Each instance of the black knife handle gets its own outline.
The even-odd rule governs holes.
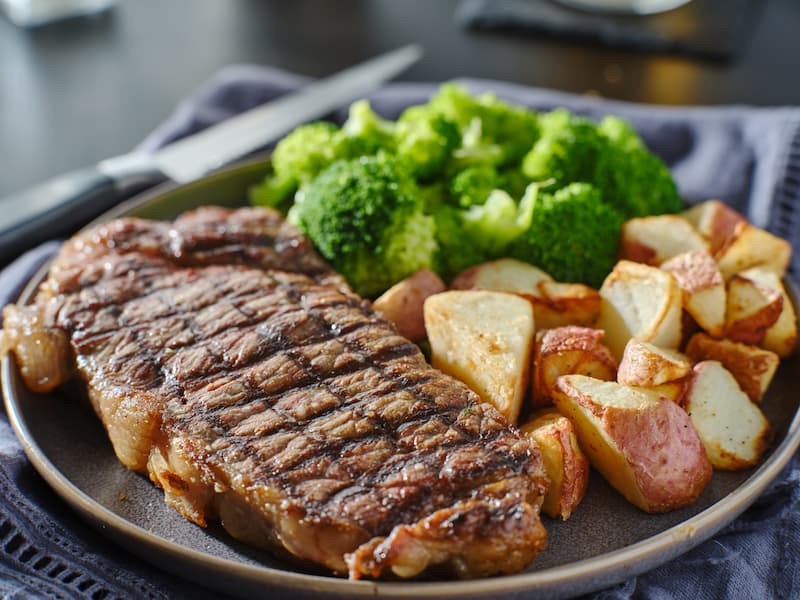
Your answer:
[[[24,251],[46,240],[68,236],[85,224],[118,203],[134,190],[93,167],[66,173],[39,185],[0,199],[0,223],[6,223],[0,232],[0,264],[5,264]],[[138,178],[141,190],[164,179],[162,175],[148,181]]]

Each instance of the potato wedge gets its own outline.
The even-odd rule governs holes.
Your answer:
[[[657,266],[666,260],[684,252],[707,249],[708,244],[698,232],[684,219],[676,215],[660,215],[630,219],[624,223],[621,230],[620,245],[620,258],[650,265]]]
[[[373,302],[373,308],[394,323],[400,334],[413,341],[418,341],[426,336],[423,311],[424,301],[428,296],[445,291],[446,287],[443,281],[434,273],[427,269],[423,269],[402,280],[387,290]]]
[[[683,407],[685,394],[688,384],[689,377],[654,386],[649,386],[640,388],[652,394],[655,394],[659,397],[672,401],[677,405]]]
[[[695,365],[685,400],[685,408],[704,446],[714,468],[725,470],[738,470],[754,466],[768,446],[770,437],[770,425],[756,404],[741,390],[732,374],[717,361],[701,361]]]
[[[683,212],[680,216],[688,221],[709,243],[709,250],[712,255],[716,255],[720,250],[730,244],[734,237],[737,226],[741,223],[746,223],[745,217],[719,200],[714,199],[699,204]]]
[[[600,311],[600,297],[597,291],[583,284],[561,283],[554,281],[551,276],[537,267],[515,259],[503,258],[474,266],[457,275],[451,283],[451,289],[483,289],[515,293],[524,297],[533,303],[536,323],[538,328],[542,329],[574,324],[579,325],[592,325],[596,320]]]
[[[674,403],[648,391],[611,382],[605,382],[581,375],[566,375],[557,379],[554,402],[558,410],[574,422],[580,446],[588,456],[592,465],[626,498],[645,512],[664,512],[685,506],[695,501],[711,478],[712,469],[703,446],[685,411]]]
[[[686,356],[676,351],[659,347],[647,342],[633,338],[627,343],[618,370],[617,381],[624,385],[647,387],[653,387],[683,379],[691,372],[692,364]]]
[[[707,250],[697,250],[677,255],[663,263],[660,268],[675,277],[682,291],[683,307],[701,328],[715,336],[723,336],[725,327],[726,292],[724,280],[715,260]]]
[[[477,291],[448,291],[428,297],[424,304],[425,324],[431,349],[433,366],[463,381],[485,401],[491,403],[512,423],[516,423],[529,380],[534,328],[533,310],[530,302],[517,295],[501,292]]]
[[[544,281],[553,281],[552,277],[544,271],[530,264],[511,258],[502,258],[473,266],[458,275],[451,281],[450,288],[458,290],[476,290],[480,289],[510,292],[519,294],[530,299],[537,298],[540,294],[538,283]]]
[[[779,365],[779,356],[774,352],[757,347],[725,339],[715,339],[703,333],[696,333],[689,341],[686,347],[686,354],[696,362],[711,360],[720,362],[734,377],[740,387],[753,402],[760,404],[767,389]]]
[[[768,328],[761,343],[761,346],[776,353],[781,357],[788,357],[794,350],[797,340],[797,320],[794,307],[780,278],[775,272],[759,267],[744,270],[740,275],[768,287],[779,291],[783,300],[780,315],[773,325]]]
[[[544,497],[542,509],[549,517],[567,520],[583,499],[588,485],[590,470],[589,462],[579,445],[572,422],[555,410],[550,409],[536,415],[532,420],[521,426],[521,431],[529,435],[537,444],[541,452],[544,467],[550,483]]]
[[[569,325],[590,326],[596,322],[599,316],[601,307],[601,298],[598,291],[586,285],[573,283],[562,283],[553,281],[541,280],[537,287],[539,295],[533,298],[534,310],[537,329],[547,329]]]
[[[600,341],[604,334],[602,330],[573,326],[567,326],[551,329],[537,331],[532,369],[532,406],[544,406],[552,404],[552,392],[558,377],[567,374],[583,374],[602,380],[614,380],[617,372],[617,362],[610,350]]]
[[[719,250],[715,256],[722,274],[726,280],[738,273],[752,267],[759,266],[775,272],[780,278],[785,274],[791,257],[791,246],[789,242],[766,231],[747,223],[739,223],[736,227],[732,238],[728,244]]]
[[[636,338],[666,348],[677,348],[681,340],[682,296],[675,277],[655,267],[624,260],[618,262],[601,287],[600,294],[602,298],[601,311],[597,326],[606,331],[606,343],[619,360],[629,339]]]
[[[779,319],[783,310],[783,295],[781,289],[765,284],[758,280],[741,274],[736,274],[730,278],[727,288],[726,319],[725,336],[733,340],[749,344],[759,345],[764,340],[766,333]]]

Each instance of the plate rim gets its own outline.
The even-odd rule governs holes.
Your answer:
[[[56,493],[93,526],[122,546],[160,568],[184,577],[183,573],[153,560],[152,552],[180,563],[187,562],[203,567],[204,583],[213,587],[219,574],[233,575],[248,583],[261,586],[268,584],[288,590],[325,594],[346,594],[352,597],[380,596],[392,598],[408,597],[421,598],[472,597],[533,591],[551,597],[584,593],[614,584],[663,564],[708,539],[744,512],[782,471],[800,446],[800,406],[796,409],[783,439],[757,469],[735,489],[695,515],[654,535],[622,548],[570,563],[531,572],[465,581],[403,582],[355,581],[337,577],[311,574],[263,565],[250,565],[197,550],[153,533],[114,513],[84,492],[53,464],[37,442],[26,422],[15,388],[21,384],[16,363],[9,354],[2,359],[2,392],[9,421],[28,458],[36,470]],[[181,185],[170,182],[162,184],[119,205],[99,217],[93,224],[126,214],[167,194],[207,182],[210,178],[230,176],[264,162],[264,157],[233,166],[193,183]],[[49,260],[28,282],[18,299],[27,303],[49,268]],[[790,294],[795,300],[799,297],[795,283],[787,279]]]

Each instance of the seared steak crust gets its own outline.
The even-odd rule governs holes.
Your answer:
[[[537,449],[465,386],[430,367],[418,349],[349,289],[296,230],[270,210],[206,208],[194,211],[171,223],[129,219],[115,221],[77,236],[65,245],[32,307],[5,309],[6,330],[25,373],[25,335],[65,336],[96,411],[105,424],[117,455],[127,467],[144,472],[165,491],[166,501],[198,525],[218,516],[234,536],[355,577],[414,576],[437,564],[465,577],[523,569],[544,544],[545,535],[537,516],[545,481]],[[34,388],[52,387],[61,381],[55,376]]]

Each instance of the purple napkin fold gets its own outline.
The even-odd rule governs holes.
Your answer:
[[[800,262],[800,108],[703,107],[677,108],[646,106],[487,81],[463,80],[472,91],[493,90],[500,96],[541,111],[561,106],[594,118],[614,113],[631,121],[651,149],[669,163],[683,196],[690,204],[716,196],[746,214],[755,223],[791,240],[796,250],[791,269],[796,275]],[[34,472],[2,414],[0,424],[0,594],[16,598],[36,597],[133,598],[219,597],[151,566],[104,539],[77,519]],[[600,599],[657,598],[787,598],[800,597],[800,560],[794,550],[800,546],[800,460],[796,456],[781,475],[751,508],[712,539],[659,568],[588,597]],[[294,89],[306,79],[280,71],[252,66],[235,66],[223,70],[177,108],[174,114],[142,143],[141,149],[151,150]],[[0,274],[0,306],[15,300],[27,280],[59,248],[57,242],[50,242],[20,257]],[[398,84],[387,86],[370,97],[377,112],[389,118],[395,118],[406,105],[423,102],[437,89],[433,84]],[[344,108],[329,117],[340,122],[347,116]]]

